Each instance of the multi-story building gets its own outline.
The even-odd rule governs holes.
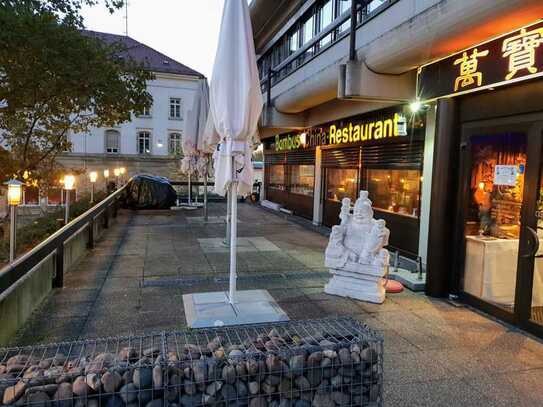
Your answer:
[[[148,83],[148,91],[153,99],[153,105],[144,114],[118,126],[105,128],[93,128],[88,133],[70,134],[72,150],[59,156],[59,161],[68,171],[73,170],[80,173],[76,181],[76,194],[89,189],[90,185],[89,174],[92,170],[98,172],[97,189],[105,189],[104,170],[109,170],[109,182],[115,182],[114,168],[126,168],[126,173],[123,177],[123,181],[136,174],[149,174],[175,178],[179,177],[179,159],[187,109],[191,108],[198,81],[203,75],[163,54],[127,36],[85,31],[86,35],[95,36],[109,43],[121,43],[124,50],[123,55],[143,64],[153,73],[155,78]],[[62,203],[63,199],[61,191],[57,189],[51,189],[40,199],[37,189],[25,188],[24,201],[28,213],[33,206],[54,206]]]
[[[256,50],[266,104],[261,121],[265,167],[264,198],[320,225],[336,225],[342,198],[356,199],[360,189],[369,191],[376,217],[385,219],[391,231],[390,244],[406,258],[419,259],[426,274],[426,293],[438,296],[453,295],[507,320],[543,334],[543,264],[538,265],[538,229],[541,207],[540,190],[542,158],[543,86],[543,3],[538,0],[314,0],[280,1],[254,0],[250,6]]]

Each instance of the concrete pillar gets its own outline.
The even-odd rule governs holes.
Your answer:
[[[317,146],[315,153],[315,182],[314,191],[313,224],[317,226],[322,224],[322,202],[321,198],[322,194],[322,152],[321,147]]]
[[[426,114],[426,127],[424,149],[423,170],[422,174],[420,224],[419,239],[419,256],[421,257],[423,268],[426,269],[429,227],[430,209],[430,202],[432,186],[433,157],[434,153],[434,143],[436,128],[436,114],[437,104],[432,104]]]
[[[453,255],[455,248],[455,230],[454,226],[459,165],[460,133],[457,127],[457,105],[454,99],[439,99],[437,110],[436,133],[434,146],[429,224],[427,251],[427,270],[426,293],[432,296],[447,296],[451,290],[450,281],[452,271]]]

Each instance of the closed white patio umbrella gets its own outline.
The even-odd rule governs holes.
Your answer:
[[[237,209],[237,196],[250,193],[252,186],[252,171],[251,158],[259,119],[263,105],[255,54],[251,24],[248,7],[246,0],[225,0],[218,47],[210,87],[210,119],[207,123],[204,142],[206,151],[212,151],[214,146],[220,143],[214,154],[215,176],[215,191],[224,196],[227,192],[231,198],[232,214],[230,245],[230,286],[228,292],[218,292],[185,294],[183,298],[188,325],[193,328],[228,325],[284,321],[289,317],[282,311],[273,298],[266,290],[246,290],[236,293]]]
[[[230,280],[229,301],[233,304],[235,300],[236,287],[237,213],[237,194],[244,195],[250,193],[252,185],[252,174],[251,157],[253,149],[253,137],[257,132],[259,119],[263,105],[263,99],[261,91],[248,6],[246,0],[226,0],[223,13],[218,48],[214,64],[210,90],[210,110],[215,128],[220,137],[220,146],[215,163],[215,192],[223,196],[228,192],[232,199],[232,218],[230,244]]]

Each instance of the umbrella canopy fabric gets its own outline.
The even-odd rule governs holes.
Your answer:
[[[262,111],[263,104],[248,6],[246,0],[225,0],[218,47],[213,70],[210,92],[210,109],[214,127],[220,138],[220,149],[215,154],[215,191],[224,196],[233,180],[234,169],[238,175],[239,193],[245,195],[252,190],[252,172],[251,157],[254,143],[253,139],[257,133],[259,117]]]
[[[209,161],[209,153],[204,142],[205,138],[205,133],[209,111],[209,89],[206,78],[198,80],[196,92],[193,102],[192,109],[188,111],[185,126],[185,132],[182,143],[182,147],[184,156],[181,165],[183,172],[191,174],[197,172],[202,176],[207,175],[207,169]]]

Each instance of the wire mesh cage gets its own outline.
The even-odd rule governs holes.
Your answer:
[[[383,339],[365,325],[350,318],[335,318],[274,324],[181,331],[131,338],[115,338],[23,348],[0,349],[0,400],[2,405],[79,406],[211,406],[288,407],[383,406]]]

